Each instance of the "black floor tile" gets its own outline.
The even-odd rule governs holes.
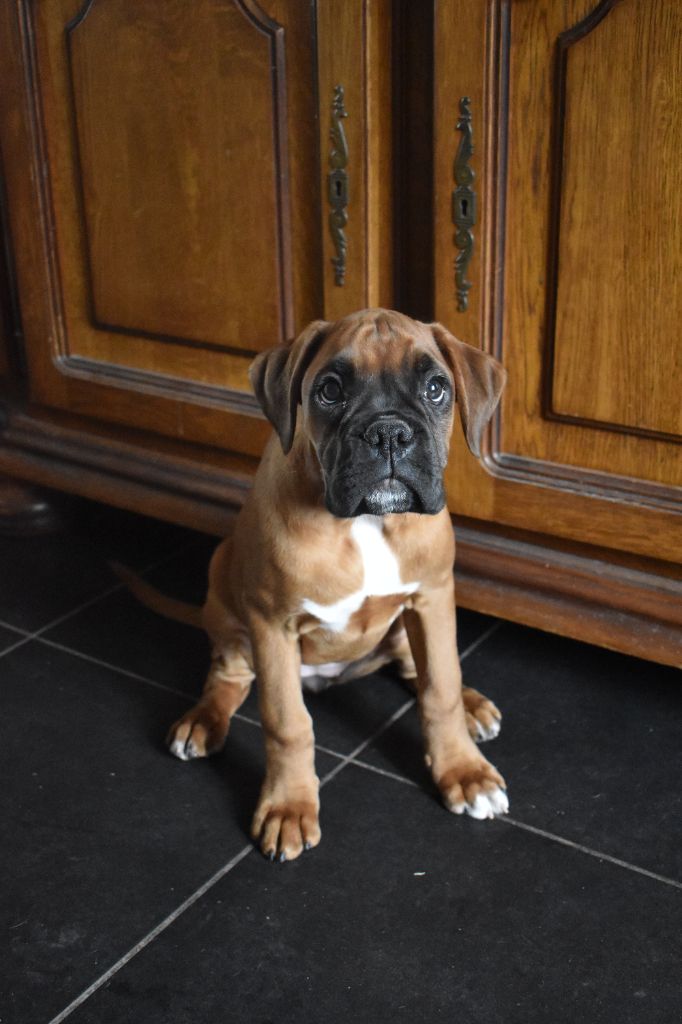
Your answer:
[[[518,819],[661,874],[682,880],[682,800],[678,786],[682,766],[680,676],[675,670],[520,627],[505,625],[478,648],[464,664],[464,681],[496,701],[504,715],[500,737],[482,746],[486,755],[505,776],[510,796],[510,814]],[[431,791],[423,761],[420,731],[416,711],[410,711],[361,756],[367,762],[419,781]]]
[[[166,618],[146,608],[126,589],[121,589],[97,602],[45,633],[45,638],[193,695],[198,695],[201,691],[210,660],[210,647],[203,631]],[[216,541],[197,538],[198,543],[184,550],[163,565],[147,574],[145,578],[164,593],[196,605],[202,605],[205,597],[208,565]]]
[[[188,706],[185,700],[33,641],[2,658],[0,690],[5,728],[0,756],[1,789],[3,912],[5,942],[0,957],[0,1018],[4,1024],[44,1024],[106,968],[248,843],[248,826],[262,775],[261,732],[245,723],[235,723],[225,752],[208,761],[185,764],[169,756],[162,745],[166,727]],[[334,762],[329,758],[322,767],[328,770]]]
[[[455,1020],[484,1024],[593,1024],[671,1022],[679,1017],[680,891],[497,822],[476,822],[451,816],[417,790],[348,766],[323,792],[323,845],[293,864],[279,867],[249,856],[71,1014],[72,1024],[92,1024],[143,1021],[147,1024],[206,1024],[212,1021],[346,1024],[350,1021],[422,1024]]]
[[[0,619],[13,626],[31,631],[40,629],[59,616],[96,596],[117,583],[107,563],[110,558],[138,568],[148,565],[200,537],[192,532],[147,518],[90,503],[77,506],[75,521],[69,531],[37,537],[0,537],[0,561],[3,577],[0,593]]]
[[[117,582],[105,562],[88,543],[77,543],[60,534],[41,537],[12,538],[0,537],[0,562],[3,568],[3,581],[0,590],[0,618],[11,625],[31,632],[41,628],[54,619],[99,594]]]

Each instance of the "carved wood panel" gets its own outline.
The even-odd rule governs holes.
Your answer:
[[[620,66],[622,45],[641,46],[641,38],[662,32],[670,10],[666,4],[643,5],[636,0],[594,3],[575,0],[563,8],[541,3],[511,7],[507,39],[501,38],[502,66],[508,60],[507,155],[500,179],[506,180],[504,353],[517,364],[524,358],[525,386],[513,388],[498,430],[496,462],[500,470],[548,476],[562,486],[580,483],[616,497],[638,496],[643,502],[662,507],[678,506],[680,485],[678,437],[670,428],[681,419],[675,397],[675,363],[680,366],[676,315],[661,299],[660,284],[666,273],[675,275],[682,238],[679,199],[675,196],[667,223],[650,224],[652,201],[641,176],[650,161],[649,139],[642,129],[651,114],[646,98],[662,69],[657,60],[639,64],[640,86],[625,105],[607,98],[618,91],[612,67]],[[673,138],[661,154],[672,170]],[[614,31],[605,34],[610,19],[624,18]],[[659,16],[657,25],[649,22],[654,7]],[[675,80],[669,60],[666,81]],[[582,68],[571,68],[579,53]],[[529,406],[529,387],[536,392]],[[599,38],[597,49],[587,44]]]
[[[75,139],[74,171],[81,202],[87,296],[92,323],[100,329],[152,336],[184,345],[252,351],[293,334],[284,30],[251,0],[221,3],[138,0],[89,0],[65,28],[70,102]]]
[[[483,465],[475,465],[457,437],[448,474],[452,508],[461,514],[660,557],[675,557],[680,551],[679,519],[682,479],[679,439],[679,313],[661,297],[661,282],[669,274],[675,277],[682,247],[679,193],[668,195],[669,217],[664,225],[658,203],[643,186],[656,158],[649,151],[652,134],[665,161],[672,188],[678,172],[673,157],[678,129],[667,118],[682,100],[679,82],[680,34],[670,32],[673,4],[585,0],[467,3],[439,5],[435,37],[436,117],[435,160],[436,314],[456,333],[498,355],[510,371],[509,384],[489,434]],[[472,164],[479,187],[479,211],[469,311],[458,312],[452,269],[455,254],[449,206],[458,104],[463,95],[470,95],[476,144]],[[639,88],[624,102],[609,96],[622,44],[628,52],[655,54],[637,65]],[[669,89],[676,101],[649,126],[651,96]],[[637,280],[614,272],[614,263],[625,251]],[[572,68],[573,56],[594,37],[600,44]],[[598,153],[604,148],[604,177],[597,175]],[[610,18],[621,18],[614,30],[600,37]],[[670,35],[658,48],[654,40],[661,34]],[[618,149],[627,140],[628,160]],[[650,223],[652,207],[660,214]],[[603,99],[605,118],[597,112]]]
[[[257,454],[267,433],[248,383],[247,370],[254,352],[290,336],[322,312],[321,205],[318,181],[317,57],[313,7],[288,0],[169,0],[161,5],[150,0],[18,0],[0,12],[3,80],[0,114],[31,398],[39,404],[188,440]]]
[[[552,417],[665,440],[678,440],[682,434],[682,348],[680,341],[682,294],[676,284],[682,276],[682,191],[682,91],[676,85],[682,75],[682,5],[665,3],[620,3],[604,0],[584,19],[559,35],[555,46],[550,257],[548,292],[546,413]]]

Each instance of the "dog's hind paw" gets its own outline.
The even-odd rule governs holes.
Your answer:
[[[493,702],[474,689],[465,687],[462,692],[467,727],[470,735],[476,742],[483,742],[494,738],[499,734],[501,727],[501,713]]]
[[[229,723],[211,709],[199,704],[184,715],[169,730],[166,741],[171,753],[181,760],[187,761],[208,756],[222,749],[226,739]]]

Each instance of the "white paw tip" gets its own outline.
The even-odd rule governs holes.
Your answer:
[[[501,727],[501,721],[494,718],[490,725],[487,726],[477,720],[476,722],[477,730],[477,739],[479,742],[486,741],[496,738],[499,734]]]
[[[186,750],[184,742],[176,739],[170,746],[170,751],[174,756],[183,761],[188,761],[190,758]]]
[[[493,816],[492,807],[486,794],[479,793],[472,804],[467,804],[466,809],[468,814],[475,819],[481,820],[489,818]]]
[[[479,793],[471,804],[456,805],[462,809],[454,811],[461,814],[463,810],[475,819],[480,820],[490,819],[500,814],[507,814],[509,805],[507,795],[503,790],[498,787],[485,793]]]
[[[504,814],[508,813],[509,807],[509,802],[508,797],[505,791],[498,787],[490,792],[488,795],[488,799],[495,814]]]

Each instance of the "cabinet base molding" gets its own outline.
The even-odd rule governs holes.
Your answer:
[[[510,536],[499,527],[456,521],[456,597],[460,606],[660,663],[682,667],[682,575],[673,563],[657,563],[631,558],[622,563],[613,561],[615,553],[602,549],[571,545],[563,548],[542,535]]]
[[[72,417],[46,418],[18,408],[5,408],[5,422],[0,427],[0,472],[24,480],[197,529],[219,536],[227,532],[234,518],[234,508],[241,505],[250,487],[257,463],[255,459],[147,436],[135,431],[74,422]]]
[[[457,557],[456,564],[457,599],[459,606],[661,663],[682,667],[682,575],[673,563],[651,561],[577,544],[565,544],[538,534],[520,534],[497,525],[456,518]],[[9,409],[0,431],[0,471],[12,477],[89,498],[219,535],[229,530],[235,508],[243,504],[257,466],[257,460],[177,443],[152,441],[131,431],[97,428],[45,418],[20,409]]]

